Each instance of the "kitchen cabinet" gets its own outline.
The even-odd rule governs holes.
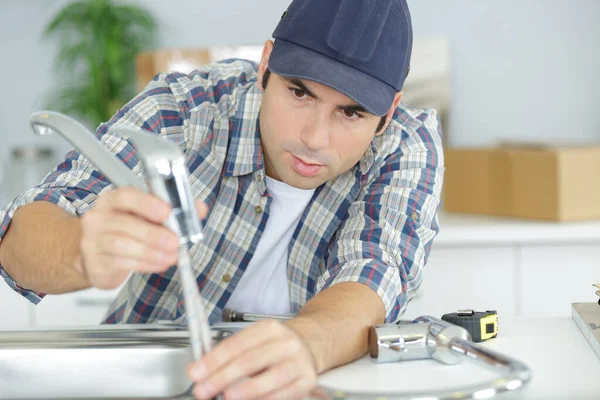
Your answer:
[[[597,301],[592,284],[600,282],[600,243],[597,244],[546,245],[532,246],[524,246],[521,251],[522,311],[523,315],[541,317],[564,316],[571,315],[571,302],[593,302]]]
[[[435,248],[434,244],[434,249],[431,253],[428,263],[424,270],[424,279],[414,299],[409,303],[405,317],[411,318],[421,315],[427,314],[439,317],[445,313],[452,312],[460,309],[497,310],[500,315],[516,315],[517,303],[517,266],[515,262],[517,251],[512,247],[507,246],[445,247]]]
[[[422,287],[408,307],[405,318],[409,319],[422,314],[431,314],[438,317],[445,313],[467,308],[480,310],[493,309],[498,311],[500,317],[570,317],[572,302],[597,302],[592,284],[600,281],[600,221],[570,222],[552,222],[441,213],[440,218],[440,232],[434,243],[428,264],[425,268]]]

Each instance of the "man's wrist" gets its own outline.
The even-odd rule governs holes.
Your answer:
[[[310,316],[299,316],[285,322],[285,325],[296,333],[307,349],[311,356],[317,374],[320,374],[328,369],[327,356],[328,352],[327,348],[323,344],[329,342],[326,331]]]
[[[88,273],[83,255],[81,249],[80,241],[81,235],[81,217],[69,215],[65,217],[70,219],[70,226],[69,231],[74,232],[78,242],[71,245],[75,247],[71,249],[72,258],[74,255],[74,259],[71,264],[72,269],[76,272],[81,283],[85,287],[91,286]]]
[[[85,261],[81,252],[81,216],[65,215],[64,217],[67,219],[69,227],[69,231],[74,233],[73,238],[77,239],[70,244],[70,257],[73,257],[73,261],[70,263],[71,267],[77,274],[82,283],[89,287],[89,277],[85,265]]]
[[[89,278],[85,265],[85,263],[81,254],[78,254],[73,264],[73,267],[75,270],[81,277],[85,282],[89,284]]]

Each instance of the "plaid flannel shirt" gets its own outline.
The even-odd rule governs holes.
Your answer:
[[[388,322],[399,318],[422,280],[422,273],[434,238],[438,231],[437,216],[443,177],[443,156],[439,122],[435,110],[410,109],[400,105],[385,133],[375,138],[359,162],[350,170],[318,187],[303,214],[290,242],[287,268],[291,311],[297,313],[307,301],[322,290],[340,282],[360,282],[375,291],[384,302]],[[262,95],[256,84],[256,64],[241,60],[226,60],[186,75],[181,73],[159,74],[143,91],[96,131],[96,137],[143,180],[143,170],[134,148],[126,139],[105,133],[110,126],[139,127],[153,132],[178,145],[185,154],[193,194],[211,208],[205,223],[205,239],[191,248],[190,255],[211,324],[220,320],[222,311],[250,261],[267,221],[271,199],[266,187],[258,121]],[[52,202],[73,215],[82,215],[92,207],[98,196],[113,189],[111,184],[79,151],[73,150],[41,184],[22,194],[0,212],[0,240],[5,234],[18,207],[34,201]],[[164,320],[185,322],[181,282],[173,267],[161,274],[133,273],[116,298],[105,317],[105,323],[142,323]],[[0,273],[11,287],[35,304],[45,295],[22,288],[0,265]]]

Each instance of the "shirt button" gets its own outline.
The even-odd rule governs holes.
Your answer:
[[[232,277],[231,276],[231,275],[227,273],[225,274],[224,274],[222,278],[222,282],[227,283],[231,282]]]
[[[260,214],[264,211],[263,210],[261,206],[256,206],[255,208],[255,212],[256,214]]]
[[[412,212],[410,216],[413,220],[418,222],[419,218],[419,216],[416,212]]]
[[[257,175],[257,178],[258,182],[262,182],[263,178],[262,175],[258,174],[260,175]]]

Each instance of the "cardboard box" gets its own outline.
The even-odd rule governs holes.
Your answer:
[[[211,57],[209,49],[162,49],[138,54],[136,57],[136,87],[141,91],[158,73],[165,72],[177,72],[188,73],[198,68],[211,62]]]
[[[564,221],[600,218],[600,145],[586,147],[512,146],[492,148],[449,148],[445,150],[446,169],[444,183],[443,198],[444,210],[451,212],[527,218],[545,220]]]
[[[136,86],[140,92],[157,74],[164,72],[180,72],[188,74],[194,70],[199,68],[207,64],[220,60],[232,58],[240,58],[250,60],[258,63],[261,58],[263,47],[261,43],[257,45],[221,46],[212,46],[207,48],[189,49],[181,49],[177,48],[169,49],[160,49],[141,53],[136,56]]]

